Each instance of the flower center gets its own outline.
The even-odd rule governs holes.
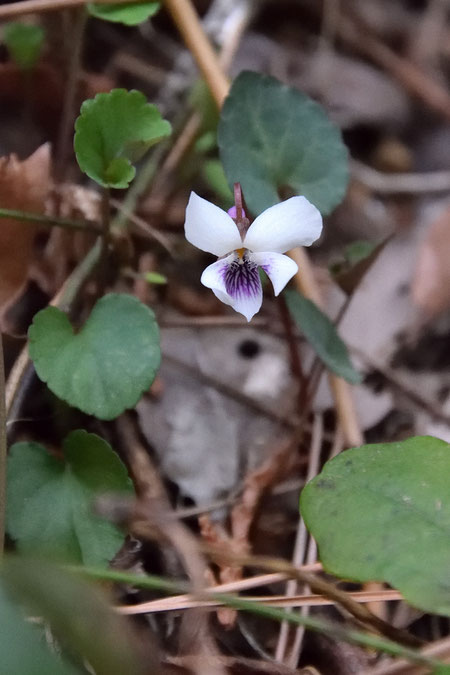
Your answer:
[[[228,265],[224,275],[224,280],[227,293],[233,298],[242,297],[249,297],[257,295],[260,287],[260,282],[257,264],[250,260],[246,249],[236,249],[237,258]]]

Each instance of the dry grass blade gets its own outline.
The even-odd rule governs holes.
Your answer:
[[[348,612],[355,619],[379,632],[392,640],[406,645],[417,646],[422,643],[417,638],[402,630],[398,629],[376,616],[366,608],[353,600],[349,593],[339,590],[332,584],[311,574],[302,571],[283,559],[260,556],[247,556],[237,555],[230,551],[224,551],[218,548],[210,547],[206,549],[214,561],[227,561],[234,564],[268,570],[287,574],[301,583],[310,587],[313,592],[328,597]]]
[[[233,591],[233,583],[207,588],[208,593],[219,594],[218,600],[199,600],[193,595],[188,594],[131,605],[120,606],[116,608],[119,613],[129,615],[173,611],[180,611],[198,607],[208,607],[213,609],[225,605],[220,599],[220,593]],[[334,601],[322,595],[309,594],[286,596],[282,595],[256,596],[251,596],[252,602],[259,603],[274,607],[289,608],[326,606],[336,605]],[[389,590],[385,591],[355,591],[347,594],[355,602],[363,604],[374,602],[388,602],[402,600],[402,596],[398,591]]]

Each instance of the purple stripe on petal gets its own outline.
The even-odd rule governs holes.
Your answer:
[[[245,257],[242,259],[237,259],[230,263],[227,267],[224,274],[224,281],[227,293],[233,298],[246,297],[254,297],[259,293],[261,284],[258,271],[258,265]]]

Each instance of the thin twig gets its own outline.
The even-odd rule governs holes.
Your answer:
[[[450,426],[450,416],[442,411],[438,403],[424,397],[409,387],[391,368],[380,363],[367,354],[361,348],[349,345],[349,350],[363,360],[368,367],[379,372],[386,380],[388,386],[392,389],[397,389],[403,396],[411,401],[411,403],[424,410],[434,419]]]
[[[298,672],[283,666],[262,660],[257,660],[239,656],[228,656],[221,654],[219,656],[212,658],[212,662],[216,661],[226,668],[231,668],[226,672],[241,672],[242,668],[248,669],[252,672],[256,672],[262,675],[297,675]],[[198,657],[170,656],[165,659],[166,663],[190,670],[195,666],[198,661]]]
[[[81,7],[76,10],[76,14],[74,18],[67,77],[63,107],[59,128],[57,146],[57,157],[55,173],[58,181],[63,183],[68,152],[70,132],[73,126],[73,122],[75,114],[75,105],[76,101],[85,31],[88,15],[85,7]]]
[[[296,430],[299,422],[299,417],[285,414],[280,410],[271,409],[253,398],[247,395],[239,389],[231,386],[212,376],[201,371],[179,359],[168,354],[164,353],[163,356],[165,363],[170,362],[191,375],[205,384],[212,387],[228,398],[230,398],[236,402],[247,407],[251,410],[288,428]]]
[[[119,211],[134,224],[149,236],[156,240],[171,256],[174,256],[173,246],[163,233],[160,232],[143,219],[138,216],[133,212],[128,210],[121,202],[115,199],[111,199],[110,202],[113,207]]]
[[[55,226],[71,230],[76,230],[98,234],[102,234],[102,228],[100,224],[94,221],[89,220],[79,221],[41,214],[3,208],[0,208],[0,219],[5,218],[9,218],[23,222],[38,223],[50,227]]]
[[[307,475],[306,482],[312,480],[317,474],[319,469],[320,453],[322,445],[323,435],[323,420],[321,414],[316,414],[314,417]],[[296,537],[292,559],[292,563],[295,567],[299,567],[304,562],[304,558],[308,534],[303,518],[300,516],[298,524]],[[283,662],[285,658],[289,634],[289,623],[283,622],[280,627],[280,630],[275,655],[276,660]],[[287,582],[285,593],[287,597],[295,595],[298,589],[298,582],[295,578]],[[291,657],[287,665],[296,667]]]
[[[2,337],[0,332],[0,559],[3,555],[4,548],[5,528],[6,500],[6,478],[7,456],[6,414],[5,393],[5,373],[4,366],[3,343]]]
[[[422,173],[383,173],[372,168],[356,160],[351,160],[351,169],[353,177],[374,192],[382,194],[420,194],[450,192],[450,171],[441,171]]]
[[[298,384],[298,412],[300,415],[306,406],[306,401],[308,390],[308,384],[302,366],[300,355],[298,342],[295,335],[293,325],[292,318],[284,298],[281,294],[277,299],[277,305],[280,313],[281,321],[284,327],[285,339],[289,354],[292,373]]]

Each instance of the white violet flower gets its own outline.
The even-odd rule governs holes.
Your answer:
[[[256,218],[250,226],[241,207],[241,222],[236,220],[236,206],[227,213],[192,191],[186,211],[185,230],[186,239],[197,248],[218,256],[219,260],[205,268],[201,278],[202,284],[211,289],[221,301],[231,306],[249,321],[260,310],[263,294],[258,268],[262,268],[271,280],[275,295],[279,294],[298,270],[297,263],[282,253],[299,246],[309,246],[320,237],[322,226],[322,218],[318,209],[302,196],[295,196],[267,209]]]

